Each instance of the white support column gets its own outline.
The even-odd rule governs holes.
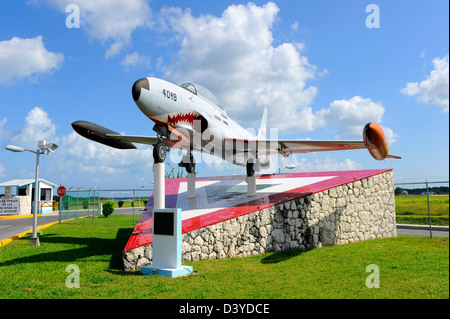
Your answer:
[[[153,165],[154,181],[154,209],[164,209],[165,207],[165,167],[164,163],[154,163]]]
[[[254,176],[247,176],[246,178],[247,188],[248,186],[247,196],[250,197],[256,196],[256,177]]]
[[[188,194],[188,199],[191,199],[196,197],[195,178],[195,173],[188,173],[187,177],[187,181],[188,185],[187,184]]]

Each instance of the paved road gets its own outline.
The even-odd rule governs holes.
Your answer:
[[[414,225],[397,224],[397,235],[416,236],[430,236],[430,226]],[[449,227],[441,226],[432,226],[432,237],[445,237],[449,238]]]
[[[7,239],[22,233],[29,230],[31,231],[33,227],[33,217],[25,217],[27,218],[4,219],[0,219],[0,241]],[[37,218],[38,227],[44,225],[58,221],[58,213],[51,213],[49,214],[45,214]],[[133,215],[133,208],[117,208],[114,210],[114,214],[118,214]],[[144,208],[135,207],[134,212],[137,222],[142,212]]]
[[[7,239],[29,230],[33,228],[33,217],[26,217],[28,218],[4,219],[0,219],[0,241]],[[42,216],[39,216],[37,220],[39,226],[47,224],[58,221],[58,215],[54,213]]]

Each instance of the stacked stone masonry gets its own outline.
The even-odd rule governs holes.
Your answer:
[[[381,174],[304,197],[243,216],[183,234],[182,247],[182,261],[191,261],[237,257],[241,257],[266,253],[344,244],[378,238],[396,237],[395,210],[393,179],[393,171]],[[141,267],[151,264],[152,246],[146,245],[123,253],[124,270],[137,270]]]

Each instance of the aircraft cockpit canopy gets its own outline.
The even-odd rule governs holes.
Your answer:
[[[220,108],[222,111],[222,104],[220,100],[210,91],[204,87],[198,84],[188,82],[181,85],[180,86],[191,92],[196,95],[200,96],[201,97],[205,100],[212,103],[216,106]]]

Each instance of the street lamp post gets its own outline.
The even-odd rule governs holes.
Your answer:
[[[23,148],[18,146],[12,145],[7,145],[4,149],[14,152],[21,152],[28,151],[36,154],[36,159],[35,182],[34,204],[33,219],[33,225],[32,236],[30,239],[29,246],[40,246],[40,242],[37,233],[37,215],[39,207],[40,198],[39,183],[39,158],[41,154],[47,152],[47,156],[50,152],[54,152],[58,147],[55,143],[46,143],[46,141],[39,141],[38,146],[39,148],[35,151]]]

